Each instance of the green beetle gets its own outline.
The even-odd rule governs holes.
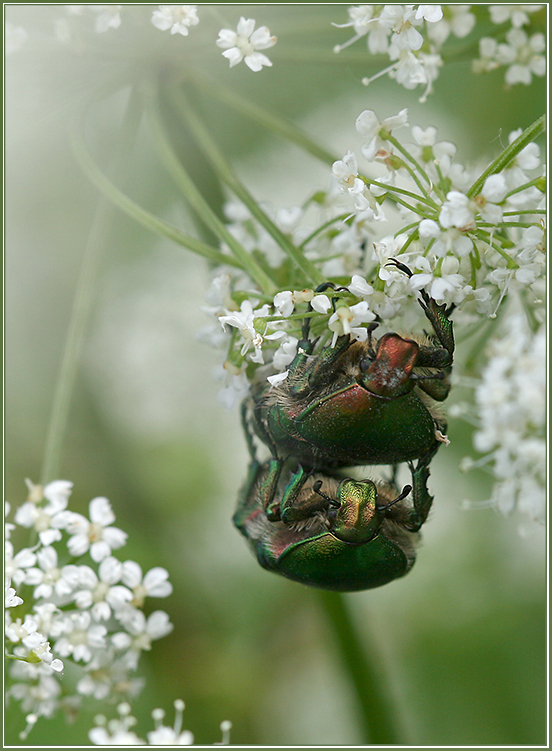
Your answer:
[[[446,442],[446,423],[436,412],[432,402],[445,400],[450,390],[449,378],[454,354],[453,326],[449,318],[452,307],[438,304],[423,291],[419,301],[435,333],[423,343],[392,332],[384,334],[376,343],[372,336],[373,324],[364,343],[354,341],[348,336],[341,336],[334,347],[328,346],[315,353],[314,343],[305,337],[299,342],[298,351],[290,366],[287,378],[277,386],[263,386],[253,391],[243,407],[251,416],[255,431],[276,458],[294,457],[305,466],[326,470],[338,467],[397,463],[415,460],[434,453],[442,441]],[[411,274],[406,267],[396,262],[400,269]]]
[[[415,469],[411,464],[412,486],[406,485],[400,495],[394,484],[344,478],[321,471],[307,471],[293,462],[274,460],[261,464],[253,459],[250,465],[248,478],[241,491],[233,522],[248,541],[261,566],[300,583],[323,589],[347,592],[365,590],[383,585],[405,575],[413,567],[420,528],[426,519],[433,500],[427,490],[428,467],[425,461],[418,462]],[[412,503],[408,504],[404,500],[412,490]]]

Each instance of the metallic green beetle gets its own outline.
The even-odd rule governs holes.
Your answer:
[[[415,468],[411,465],[412,486],[406,485],[400,495],[395,485],[367,480],[358,481],[317,471],[308,472],[293,462],[274,460],[261,464],[254,460],[250,464],[248,479],[241,491],[233,522],[248,541],[261,566],[300,583],[323,589],[339,591],[359,591],[381,586],[406,574],[413,566],[419,529],[426,519],[432,503],[426,484],[429,473],[427,463],[421,460]],[[412,490],[412,504],[407,504],[404,499]]]
[[[453,327],[449,317],[451,309],[437,303],[422,291],[420,303],[435,333],[423,343],[392,333],[386,333],[375,343],[370,329],[366,343],[353,341],[349,336],[341,336],[334,347],[324,347],[317,355],[314,351],[314,343],[307,338],[301,340],[285,381],[274,387],[264,386],[254,391],[243,407],[251,416],[255,431],[276,458],[294,457],[305,466],[325,470],[338,467],[381,464],[396,464],[434,454],[441,442],[446,441],[446,423],[436,412],[432,400],[443,401],[451,390],[448,378],[452,366],[454,347]],[[408,269],[397,262],[398,267],[410,273]]]

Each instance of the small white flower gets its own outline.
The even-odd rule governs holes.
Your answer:
[[[290,291],[281,291],[274,296],[273,303],[278,313],[284,317],[288,317],[293,313],[294,305],[293,293]]]
[[[79,576],[77,567],[73,565],[67,565],[59,568],[57,552],[52,546],[46,546],[37,551],[38,568],[32,568],[28,570],[25,583],[35,587],[34,594],[35,599],[50,598],[54,592],[59,597],[65,597],[71,594],[77,585]]]
[[[319,294],[314,296],[311,302],[311,307],[317,312],[322,314],[326,314],[330,309],[332,305],[330,300],[327,295],[323,294]]]
[[[218,393],[218,400],[221,406],[226,410],[231,411],[249,392],[249,384],[245,372],[240,371],[232,372],[226,367],[227,363],[216,368],[213,373],[215,380],[224,381],[225,384]]]
[[[87,733],[90,740],[94,745],[107,746],[125,746],[142,745],[146,743],[133,732],[125,728],[117,728],[111,734],[104,727],[98,726],[93,728]]]
[[[81,609],[90,609],[95,621],[108,620],[112,613],[112,609],[116,613],[132,600],[132,594],[126,586],[116,586],[121,579],[123,567],[121,563],[113,557],[109,556],[101,561],[97,574],[93,569],[85,565],[79,566],[79,582],[80,588],[75,597],[75,604]]]
[[[52,632],[53,636],[60,635],[55,644],[55,650],[63,657],[71,656],[74,661],[87,663],[91,662],[95,649],[105,647],[107,631],[105,625],[93,624],[91,614],[87,611],[72,613],[56,623]]]
[[[92,11],[98,14],[95,25],[95,31],[98,33],[102,33],[107,31],[111,28],[115,29],[119,27],[121,23],[120,11],[123,6],[119,5],[107,4],[109,5],[92,5],[88,6]]]
[[[129,669],[136,669],[141,651],[150,651],[153,641],[168,635],[173,629],[168,616],[164,611],[154,611],[147,619],[142,611],[131,608],[120,613],[119,619],[126,630],[113,634],[111,640],[115,648],[125,652],[122,658]]]
[[[349,291],[353,294],[359,297],[367,297],[372,295],[374,290],[372,286],[367,283],[365,278],[359,275],[353,275],[350,283],[348,287]]]
[[[252,303],[248,300],[244,300],[241,305],[239,312],[233,312],[227,311],[227,315],[219,316],[219,320],[224,330],[227,324],[239,329],[244,342],[241,352],[242,356],[246,354],[252,344],[255,349],[255,354],[250,358],[254,362],[263,362],[262,348],[263,338],[270,339],[279,337],[284,332],[276,332],[276,334],[262,335],[257,331],[254,324],[254,320],[259,317],[264,317],[269,315],[269,307],[265,305],[253,311]]]
[[[332,172],[341,188],[351,194],[358,194],[363,192],[366,187],[364,181],[358,177],[358,167],[356,158],[353,152],[347,151],[342,160],[335,161],[332,166]]]
[[[5,578],[5,608],[9,608],[16,607],[23,603],[23,599],[16,594],[16,590],[9,585],[11,584],[9,578]]]
[[[51,482],[43,488],[39,485],[35,485],[29,480],[25,480],[29,490],[29,500],[16,510],[15,521],[22,526],[29,528],[33,527],[38,533],[40,541],[45,547],[55,542],[61,540],[61,530],[65,528],[68,519],[67,504],[73,486],[72,482],[61,480]],[[48,502],[45,506],[40,505],[45,498]]]
[[[440,210],[439,221],[443,228],[455,227],[465,231],[475,229],[474,208],[469,198],[464,194],[458,191],[450,191],[446,197],[447,199]]]
[[[288,335],[274,354],[272,362],[273,367],[280,371],[284,370],[293,360],[297,352],[298,339],[294,336]],[[274,380],[278,376],[271,376],[272,380],[270,382],[274,384]]]
[[[248,67],[255,72],[260,71],[263,66],[271,66],[272,62],[258,50],[268,49],[276,44],[277,38],[271,35],[269,30],[265,25],[255,30],[256,20],[241,17],[238,23],[236,32],[228,29],[221,29],[216,45],[225,51],[221,54],[229,60],[231,68],[243,60]]]
[[[197,9],[197,5],[160,5],[158,10],[153,11],[151,21],[154,26],[160,30],[164,31],[170,29],[172,34],[180,34],[186,36],[189,34],[189,28],[198,24]]]
[[[486,221],[497,225],[503,219],[503,209],[498,204],[504,201],[508,188],[504,175],[500,174],[493,174],[486,179],[480,194],[475,197],[474,201],[478,207],[481,218]]]
[[[366,142],[362,148],[363,156],[369,161],[373,160],[377,152],[381,149],[387,150],[387,143],[380,136],[382,129],[390,133],[395,129],[408,124],[408,110],[405,108],[398,113],[398,115],[389,117],[380,122],[375,112],[371,110],[365,110],[357,117],[355,125],[358,132],[365,138]]]
[[[375,313],[369,309],[366,300],[349,307],[344,305],[338,306],[335,312],[329,319],[328,326],[334,333],[332,344],[334,347],[338,336],[349,334],[359,341],[366,341],[368,333],[366,328],[360,324],[373,322],[376,317]]]
[[[121,577],[122,581],[132,592],[132,605],[139,608],[143,606],[146,596],[153,597],[166,597],[170,595],[173,590],[172,586],[168,580],[169,575],[166,569],[159,567],[152,568],[143,577],[141,567],[135,561],[126,561],[122,566],[122,573]]]
[[[287,378],[289,373],[289,369],[280,373],[267,377],[267,380],[270,384],[273,387],[277,386],[284,382]]]
[[[27,570],[31,567],[35,565],[36,560],[36,556],[33,549],[28,548],[24,548],[15,555],[13,545],[10,540],[5,540],[5,549],[4,572],[7,579],[14,582],[18,586],[23,583],[27,575]]]
[[[503,513],[511,513],[516,508],[538,523],[544,523],[546,506],[546,453],[545,430],[546,408],[546,337],[544,324],[534,335],[530,330],[523,316],[514,313],[505,322],[505,335],[491,343],[490,357],[475,392],[480,428],[474,435],[474,446],[479,452],[490,453],[483,459],[487,465],[491,462],[496,481],[490,499]]]
[[[81,556],[90,550],[90,556],[95,562],[99,562],[111,554],[111,550],[121,547],[126,543],[127,534],[118,528],[110,526],[115,519],[110,503],[107,498],[99,497],[92,500],[89,505],[90,521],[80,514],[72,513],[66,527],[70,537],[67,543],[68,549],[72,556]]]
[[[409,280],[410,286],[415,290],[425,289],[429,295],[439,303],[448,302],[460,303],[469,292],[465,288],[465,282],[463,276],[458,273],[460,264],[457,258],[450,256],[444,257],[438,273],[428,257],[421,256],[416,260],[415,269],[423,273],[414,273]]]
[[[492,22],[496,24],[502,24],[510,20],[514,28],[518,28],[530,23],[529,15],[539,10],[544,6],[535,4],[510,4],[508,5],[489,5],[489,12]]]
[[[422,18],[418,17],[414,6],[390,5],[385,5],[379,17],[379,22],[382,27],[390,29],[394,32],[390,43],[400,49],[419,50],[423,43],[423,37],[415,27],[422,23]],[[421,8],[426,8],[429,6],[418,6]],[[440,11],[440,6],[436,6]]]
[[[463,38],[469,34],[473,29],[475,25],[476,19],[474,14],[470,12],[471,5],[446,5],[443,18],[435,23],[428,25],[427,32],[429,39],[440,48],[451,33],[458,38]]]

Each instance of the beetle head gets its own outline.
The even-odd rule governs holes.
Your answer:
[[[368,353],[360,362],[360,384],[369,391],[379,396],[390,398],[395,398],[412,390],[415,381],[410,377],[418,356],[419,346],[415,341],[403,338],[395,333],[387,333],[379,339],[375,355]]]

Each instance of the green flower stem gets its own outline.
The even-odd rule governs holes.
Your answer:
[[[359,175],[367,185],[374,185],[385,190],[387,192],[393,194],[387,197],[401,204],[412,211],[412,207],[407,203],[399,199],[396,195],[404,195],[414,200],[419,203],[425,204],[429,208],[435,210],[437,209],[437,205],[430,199],[422,195],[417,194],[405,189],[395,186],[379,182],[363,175]],[[419,214],[419,211],[414,212]]]
[[[82,125],[80,121],[76,121],[71,134],[71,140],[73,152],[82,169],[90,180],[101,191],[104,196],[126,214],[151,231],[176,243],[197,254],[217,264],[226,264],[241,268],[241,264],[232,256],[223,254],[216,248],[182,232],[163,220],[157,217],[141,207],[114,185],[100,169],[94,161],[87,148],[82,135]]]
[[[478,227],[490,227],[501,228],[518,227],[527,228],[537,226],[538,228],[539,224],[534,222],[524,222],[516,221],[506,222],[502,221],[497,223],[487,222],[478,222]]]
[[[171,99],[182,117],[190,127],[196,140],[213,167],[220,180],[224,182],[247,207],[251,213],[267,231],[278,245],[303,273],[306,282],[314,286],[322,283],[323,279],[318,270],[276,225],[262,209],[254,198],[237,177],[226,159],[191,106],[189,101],[181,90]]]
[[[393,136],[390,133],[386,138],[389,142],[393,144],[398,151],[402,154],[404,158],[413,164],[415,168],[424,179],[430,188],[432,187],[432,183],[425,171],[417,161],[399,141]],[[427,191],[423,188],[414,171],[412,171],[410,167],[407,167],[409,172],[423,194],[427,196]]]
[[[487,177],[493,174],[499,173],[506,168],[525,147],[536,139],[545,130],[545,115],[543,115],[524,130],[489,166],[467,191],[467,195],[470,199],[479,194]]]
[[[334,642],[337,647],[342,664],[348,675],[356,696],[364,743],[372,745],[387,745],[398,744],[402,741],[398,736],[398,709],[391,706],[390,691],[383,674],[381,657],[375,655],[371,661],[368,656],[368,650],[366,644],[361,644],[343,594],[333,592],[319,591],[318,594],[327,619],[333,630]]]
[[[145,99],[151,125],[155,145],[163,163],[202,222],[219,237],[222,242],[226,243],[238,261],[240,265],[257,284],[264,293],[269,295],[275,291],[274,283],[258,263],[232,235],[224,224],[210,207],[195,185],[179,159],[166,133],[153,92],[147,92]]]
[[[295,144],[305,151],[321,161],[331,165],[339,158],[319,145],[300,129],[287,121],[242,97],[235,91],[221,85],[206,75],[194,71],[193,82],[201,93],[210,95],[261,125],[263,127],[281,136],[285,139]]]
[[[52,480],[60,473],[61,453],[66,430],[72,396],[86,331],[95,292],[95,284],[102,253],[106,245],[106,236],[112,209],[111,204],[102,195],[98,202],[84,252],[81,270],[77,284],[69,326],[47,432],[41,476],[41,481],[43,485]],[[124,117],[114,171],[117,175],[124,173],[130,159],[142,113],[135,91],[132,89]]]
[[[504,200],[506,200],[511,197],[511,196],[524,191],[531,187],[534,187],[539,185],[543,177],[539,176],[509,191],[506,195]],[[518,211],[517,213],[532,213],[530,212]],[[541,211],[545,214],[545,210],[534,210],[537,211]],[[510,213],[515,213],[514,211]]]
[[[544,209],[525,209],[523,210],[511,211],[507,211],[503,212],[503,217],[511,216],[528,215],[535,215],[546,216],[548,210]],[[531,226],[537,226],[536,224]]]
[[[419,231],[417,227],[408,237],[404,244],[399,251],[398,255],[405,253],[410,244],[411,244],[419,239]],[[405,231],[403,230],[396,233],[395,232],[395,237]]]
[[[301,244],[298,248],[304,249],[314,238],[333,224],[337,222],[344,222],[347,218],[351,216],[350,212],[339,215],[329,220],[320,226],[311,233]]]

